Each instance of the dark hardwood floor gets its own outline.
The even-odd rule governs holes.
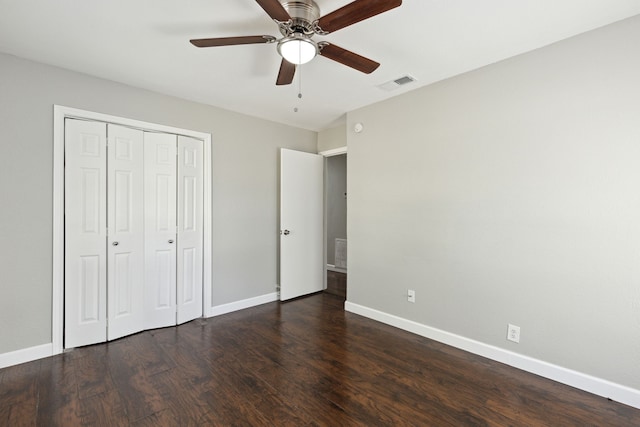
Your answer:
[[[346,300],[347,278],[347,274],[342,272],[338,272],[330,270],[327,270],[327,287],[325,291],[326,292],[340,297],[344,300]]]
[[[145,332],[105,344],[76,349],[61,355],[0,370],[0,426],[198,426],[202,425],[239,426],[483,426],[640,426],[640,411],[506,366],[343,311],[343,299],[324,293],[282,304],[273,303],[209,319],[194,321],[181,326]]]

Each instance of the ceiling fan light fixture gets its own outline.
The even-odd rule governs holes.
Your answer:
[[[278,44],[277,48],[280,55],[287,61],[292,64],[299,65],[304,64],[312,60],[318,53],[318,46],[313,40],[301,34],[293,34],[282,39]]]

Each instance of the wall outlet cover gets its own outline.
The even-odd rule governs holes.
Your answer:
[[[507,340],[517,343],[519,343],[520,339],[520,328],[521,327],[510,324],[508,324],[508,327]]]
[[[413,303],[415,303],[415,290],[408,290],[407,295],[407,301]]]

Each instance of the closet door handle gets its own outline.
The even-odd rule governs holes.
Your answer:
[[[171,240],[168,240],[169,245],[170,244],[174,243],[174,240],[170,239]]]
[[[120,243],[118,241],[114,241],[112,244],[114,246],[116,246]]]

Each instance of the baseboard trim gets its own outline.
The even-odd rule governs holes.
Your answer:
[[[640,409],[640,391],[632,388],[576,371],[526,356],[438,329],[393,315],[347,301],[345,301],[345,310],[398,328],[487,358],[579,389],[618,402]]]
[[[41,345],[0,354],[0,369],[36,360],[54,355],[54,348],[53,343],[49,343]],[[210,307],[205,315],[207,317],[212,317],[248,308],[278,300],[278,292],[268,294],[218,306]]]
[[[327,264],[326,266],[326,270],[336,272],[343,273],[347,274],[347,270],[346,268],[336,267],[336,266],[331,264]]]
[[[212,307],[211,306],[206,314],[207,317],[212,317],[221,315],[248,308],[276,301],[278,300],[278,293],[274,292],[269,294],[229,303]]]
[[[53,345],[51,343],[41,345],[18,350],[6,353],[0,354],[0,368],[3,368],[20,364],[51,356],[53,355]]]

